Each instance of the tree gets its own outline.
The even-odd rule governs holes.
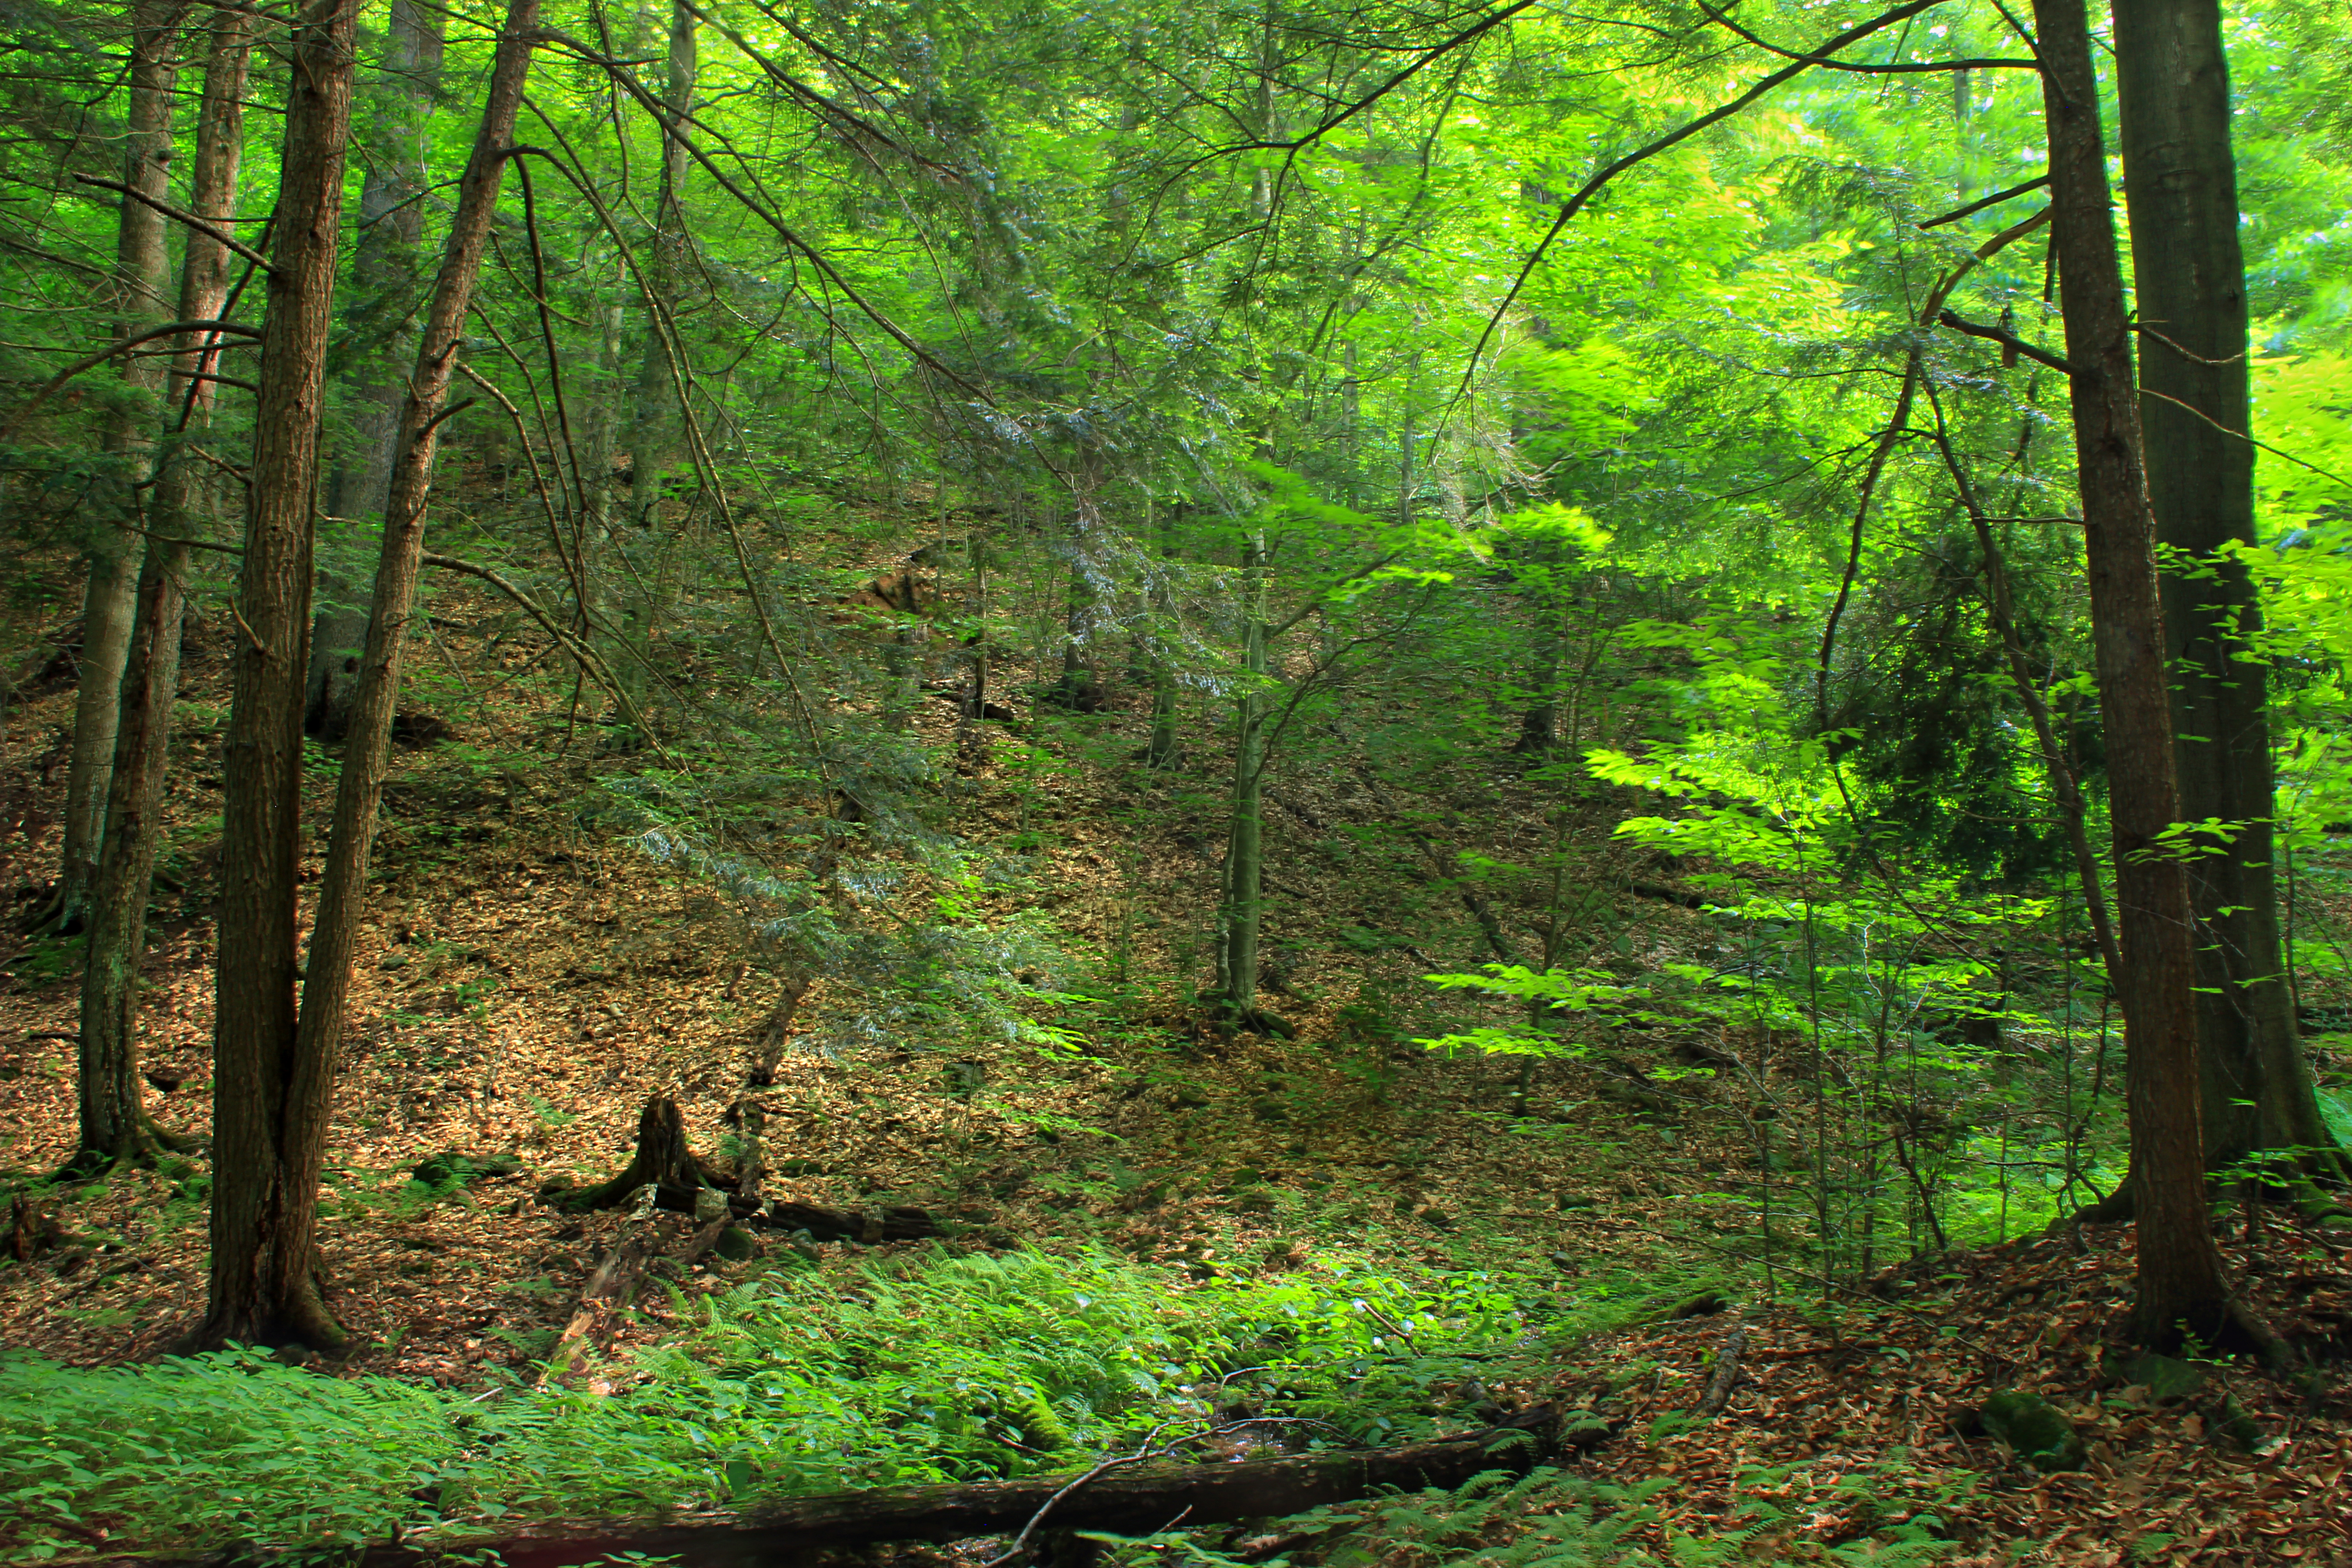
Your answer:
[[[295,1076],[290,1096],[317,1110],[296,1120],[286,1145],[290,1221],[279,1246],[293,1257],[315,1251],[315,1193],[325,1153],[327,1114],[344,1027],[365,885],[424,547],[425,513],[441,417],[463,340],[473,291],[491,230],[538,32],[538,0],[513,0],[499,39],[481,122],[459,186],[459,196],[401,409],[365,648],[351,709],[345,755],[338,784],[326,867],[321,879],[294,1052]]]
[[[439,427],[484,251],[487,247],[539,29],[537,0],[512,0],[494,56],[490,84],[402,405],[366,645],[356,686],[299,1011],[279,1061],[280,1079],[263,1087],[282,1109],[261,1160],[276,1185],[275,1202],[249,1252],[259,1267],[234,1277],[237,1283],[257,1276],[261,1289],[226,1312],[216,1293],[208,1333],[237,1336],[247,1322],[295,1335],[320,1349],[338,1348],[348,1340],[320,1298],[315,1274],[317,1196],[367,873],[424,544],[425,516]],[[223,1157],[215,1194],[228,1167]]]
[[[383,82],[366,139],[373,145],[361,188],[359,236],[352,258],[344,336],[347,434],[338,447],[326,488],[329,551],[320,571],[306,692],[306,724],[311,731],[332,741],[344,734],[368,621],[354,565],[367,542],[380,537],[404,393],[398,372],[414,335],[419,300],[418,258],[431,180],[427,128],[442,70],[445,17],[439,7],[391,0],[379,68]]]
[[[317,1193],[297,1184],[300,1156],[327,1116],[331,1084],[296,1060],[297,904],[300,854],[299,799],[319,426],[339,247],[358,0],[331,0],[298,16],[286,44],[289,70],[239,580],[236,599],[231,712],[223,745],[224,795],[215,1018],[214,1156],[207,1314],[197,1341],[341,1344],[346,1339],[321,1302],[307,1239]]]
[[[163,438],[115,735],[100,863],[91,898],[81,1003],[79,1169],[147,1157],[164,1136],[143,1109],[138,1053],[139,984],[154,864],[162,836],[160,812],[173,706],[176,697],[189,544],[209,488],[194,456],[182,448],[204,428],[215,401],[221,332],[189,330],[174,339]],[[187,209],[220,234],[233,234],[253,23],[244,12],[213,11]],[[228,292],[230,251],[218,237],[191,226],[184,249],[178,321],[202,322],[216,316]]]
[[[2053,237],[2057,257],[2100,700],[2106,737],[2128,1086],[2138,1287],[2130,1329],[2140,1342],[2168,1347],[2189,1332],[2210,1345],[2235,1340],[2235,1309],[2213,1239],[2204,1191],[2191,919],[2188,877],[2173,831],[2179,816],[2154,527],[2144,469],[2130,333],[2114,234],[2089,33],[2081,0],[2036,0],[2035,12],[2048,135]]]
[[[100,488],[105,505],[89,547],[89,570],[83,603],[80,671],[57,897],[47,915],[64,934],[81,930],[101,850],[121,678],[128,659],[137,582],[139,495],[148,477],[155,396],[163,386],[163,360],[125,353],[118,368],[127,394],[108,416],[101,442],[108,460]],[[169,262],[160,204],[168,195],[181,0],[135,0],[130,10],[129,106],[111,299],[118,341],[165,321]]]
[[[2198,834],[2189,879],[2199,927],[2197,997],[2207,1166],[2219,1172],[2262,1150],[2295,1151],[2305,1170],[2340,1181],[2352,1173],[2319,1110],[2283,965],[2273,848],[2275,815],[2267,670],[2259,592],[2235,547],[2255,542],[2247,294],[2231,125],[2230,82],[2218,0],[2117,0],[2115,12],[2120,140],[2127,190],[2149,493],[2160,545],[2179,553],[2165,583],[2168,662],[2177,674],[2173,698],[2181,814],[2189,823],[2216,825]]]

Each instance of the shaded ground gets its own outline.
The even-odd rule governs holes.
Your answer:
[[[751,964],[738,913],[582,810],[593,742],[556,692],[520,679],[531,659],[444,622],[443,656],[474,676],[453,736],[397,756],[337,1111],[325,1229],[332,1307],[365,1342],[352,1369],[460,1384],[544,1356],[619,1218],[563,1215],[535,1195],[543,1179],[603,1177],[624,1162],[645,1099],[676,1095],[697,1149],[723,1152],[728,1107],[749,1094],[768,1111],[772,1195],[833,1205],[916,1204],[962,1218],[958,1246],[1097,1243],[1205,1277],[1312,1268],[1328,1247],[1428,1266],[1507,1268],[1574,1313],[1729,1268],[1747,1207],[1722,1178],[1746,1157],[1696,1082],[1670,1116],[1626,1100],[1622,1071],[1549,1064],[1517,1116],[1509,1065],[1433,1060],[1406,1040],[1416,974],[1483,962],[1475,926],[1414,889],[1411,845],[1349,858],[1346,826],[1382,812],[1368,784],[1336,773],[1286,784],[1276,803],[1295,826],[1276,858],[1274,1003],[1298,1037],[1220,1039],[1164,978],[1055,1044],[787,1052],[771,1086],[747,1088],[747,1065],[777,984]],[[1717,1532],[1758,1499],[1785,1514],[1753,1551],[1794,1559],[1925,1513],[1990,1563],[2002,1542],[2041,1542],[2036,1562],[2351,1563],[2342,1476],[2352,1451],[2342,1379],[2352,1265],[2336,1237],[2274,1227],[2229,1247],[2256,1303],[2329,1368],[2307,1387],[2218,1368],[2210,1390],[2167,1404],[2101,1373],[2102,1334],[2122,1314],[2128,1235],[2101,1230],[1937,1258],[1887,1300],[1727,1304],[1720,1310],[1584,1341],[1549,1383],[1492,1392],[1584,1401],[1615,1430],[1580,1467],[1603,1479],[1674,1477],[1650,1535]],[[1214,781],[1155,782],[1113,767],[1039,769],[996,730],[960,831],[1023,838],[1027,874],[982,900],[984,913],[1040,912],[1097,976],[1181,974],[1193,967],[1217,850]],[[79,1363],[152,1356],[195,1320],[203,1294],[203,1170],[181,1163],[35,1204],[56,1226],[26,1261],[0,1261],[0,1343]],[[218,775],[205,763],[223,713],[216,627],[195,628],[169,812],[173,835],[147,965],[151,1105],[167,1124],[201,1137],[208,1112],[211,933],[201,897],[215,847]],[[76,975],[70,945],[10,938],[0,959],[0,1167],[13,1183],[55,1169],[72,1149]],[[69,668],[28,684],[0,733],[0,887],[18,912],[42,897],[70,714]],[[1968,1426],[1966,1413],[2003,1387],[2046,1394],[2092,1435],[2087,1470],[2042,1478]],[[1507,857],[1547,836],[1538,804],[1503,776],[1463,783],[1453,842]],[[447,1150],[519,1154],[520,1173],[437,1191],[409,1181],[418,1162]],[[1743,1373],[1719,1418],[1688,1423],[1733,1329],[1746,1331]],[[1685,912],[1649,906],[1626,963],[1670,949]],[[762,1261],[670,1269],[684,1300]],[[858,1002],[820,989],[796,1022],[807,1041]],[[656,1340],[677,1306],[660,1291],[644,1298],[629,1336]],[[2227,1441],[2225,1394],[2251,1421],[2258,1453]],[[1584,840],[1597,885],[1610,865],[1599,819]],[[1132,711],[1104,721],[1109,753],[1141,722]],[[1628,1044],[1640,1060],[1665,1060],[1675,1040]],[[310,805],[322,824],[331,776],[318,769]],[[943,703],[917,721],[943,738]]]

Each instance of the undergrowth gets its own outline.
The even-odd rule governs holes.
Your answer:
[[[1789,1510],[1768,1499],[1749,1497],[1734,1509],[1725,1530],[1705,1539],[1667,1530],[1665,1559],[1636,1544],[1660,1522],[1656,1500],[1675,1483],[1661,1477],[1630,1488],[1592,1481],[1545,1466],[1522,1474],[1498,1469],[1479,1474],[1456,1490],[1430,1489],[1374,1502],[1319,1510],[1274,1527],[1286,1554],[1270,1559],[1247,1549],[1238,1557],[1178,1534],[1129,1538],[1100,1533],[1089,1537],[1113,1547],[1116,1568],[1169,1562],[1171,1553],[1199,1568],[1229,1568],[1305,1560],[1325,1568],[1702,1568],[1769,1562],[1830,1563],[1844,1568],[1912,1568],[1947,1556],[1957,1545],[1935,1536],[1932,1518],[1908,1520],[1844,1542],[1824,1542],[1800,1537]]]
[[[445,1526],[451,1534],[481,1533],[507,1515],[612,1517],[800,1493],[1066,1468],[1155,1430],[1169,1437],[1247,1420],[1299,1445],[1396,1441],[1436,1429],[1450,1385],[1538,1346],[1510,1294],[1475,1273],[1408,1280],[1338,1263],[1271,1281],[1201,1283],[1097,1253],[1058,1257],[1027,1251],[999,1256],[933,1254],[853,1269],[762,1274],[689,1308],[692,1329],[605,1371],[609,1395],[515,1380],[478,1391],[437,1389],[375,1376],[322,1377],[246,1348],[140,1367],[76,1370],[26,1357],[0,1360],[0,1551],[22,1562],[107,1537],[109,1543],[339,1548]]]

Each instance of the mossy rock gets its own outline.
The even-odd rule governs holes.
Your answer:
[[[2171,1357],[2151,1353],[2138,1356],[2123,1366],[2119,1373],[2126,1383],[2146,1387],[2152,1401],[2160,1404],[2198,1394],[2207,1390],[2210,1380],[2206,1372],[2193,1363]]]
[[[720,1258],[729,1262],[743,1262],[756,1255],[757,1244],[751,1233],[740,1226],[730,1226],[721,1231],[713,1245],[713,1251]]]
[[[1979,1411],[1986,1434],[2008,1445],[2020,1459],[2044,1473],[2084,1468],[2086,1454],[2085,1443],[2071,1420],[2042,1396],[2007,1390],[1990,1396]]]

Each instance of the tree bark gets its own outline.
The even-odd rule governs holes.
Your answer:
[[[351,705],[349,736],[338,784],[326,866],[322,874],[293,1052],[283,1151],[286,1193],[277,1245],[286,1258],[307,1260],[315,1251],[316,1198],[373,844],[425,540],[425,521],[441,413],[460,348],[470,299],[488,240],[538,31],[538,0],[512,0],[499,38],[482,121],[460,183],[457,207],[401,412],[364,654]]]
[[[2259,594],[2232,545],[2254,543],[2253,449],[2250,442],[2249,329],[2230,121],[2229,85],[2219,0],[2119,0],[2115,8],[2117,96],[2131,236],[2149,489],[2158,540],[2193,563],[2166,578],[2167,654],[2174,678],[2175,752],[2184,819],[2228,826],[2199,836],[2189,879],[2200,928],[2197,993],[2207,1168],[2218,1171],[2263,1149],[2325,1149],[2313,1166],[2338,1178],[2347,1171],[2318,1106],[2284,976],[2273,857],[2273,785]]]
[[[199,469],[179,447],[208,421],[215,384],[201,377],[217,356],[218,335],[183,334],[174,344],[166,416],[186,404],[186,426],[168,431],[157,473],[129,659],[122,686],[99,875],[92,893],[81,1008],[79,1169],[98,1168],[120,1160],[151,1156],[161,1135],[144,1110],[138,1053],[139,979],[154,862],[162,837],[160,811],[172,712],[178,679],[188,546],[203,492]],[[253,23],[244,12],[214,10],[187,210],[232,234]],[[215,320],[227,293],[229,250],[216,239],[191,229],[183,260],[178,321]]]
[[[2171,1345],[2187,1331],[2215,1345],[2231,1321],[2230,1299],[2206,1209],[2198,1083],[2194,945],[2187,872],[2166,836],[2179,819],[2164,634],[2121,271],[2117,259],[2089,35],[2082,0],[2035,0],[2052,182],[2053,228],[2059,266],[2092,613],[2095,656],[2107,750],[2136,1206],[2137,1295],[2130,1330],[2142,1343]]]
[[[166,381],[163,360],[125,354],[117,363],[129,393],[110,415],[102,433],[101,518],[89,544],[75,729],[69,764],[58,893],[49,914],[58,933],[82,931],[101,854],[122,676],[128,661],[136,595],[140,488],[149,477],[155,412],[152,404]],[[183,0],[135,0],[130,8],[129,101],[122,183],[155,202],[169,196],[178,29],[185,8]],[[164,322],[169,274],[163,216],[154,207],[126,194],[120,201],[116,258],[110,290],[117,341]]]
[[[411,0],[391,0],[380,70],[386,88],[378,100],[378,147],[362,183],[360,226],[350,279],[355,295],[344,310],[352,367],[345,375],[349,431],[336,454],[326,492],[331,538],[356,555],[366,541],[380,537],[397,449],[400,417],[405,395],[399,372],[416,325],[420,248],[429,177],[425,126],[439,86],[444,51],[444,12]],[[306,693],[306,724],[310,731],[331,741],[342,738],[348,725],[369,619],[355,574],[331,548],[320,572]]]
[[[223,742],[224,802],[215,1005],[214,1154],[208,1313],[194,1343],[301,1342],[333,1348],[347,1339],[320,1302],[310,1250],[289,1244],[309,1234],[317,1193],[292,1181],[294,1157],[312,1134],[301,1124],[326,1115],[317,1075],[298,1075],[295,1058],[299,798],[319,422],[336,268],[352,101],[356,0],[331,0],[299,17],[286,39],[289,71],[241,571],[236,601],[231,719]]]

